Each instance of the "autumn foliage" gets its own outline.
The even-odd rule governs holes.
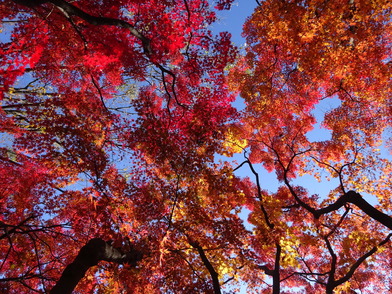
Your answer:
[[[312,1],[274,0],[257,1],[256,8],[242,28],[246,43],[241,49],[234,46],[228,32],[212,32],[210,26],[218,19],[220,10],[231,9],[232,0],[151,0],[95,1],[37,0],[1,0],[0,5],[1,22],[0,54],[0,293],[70,293],[75,289],[75,293],[231,293],[241,289],[249,293],[389,293],[392,289],[392,217],[390,136],[392,117],[391,84],[392,4],[385,0],[316,0]],[[276,187],[272,187],[264,177],[268,172],[276,176]]]

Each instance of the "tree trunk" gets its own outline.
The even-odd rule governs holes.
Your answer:
[[[119,263],[119,264],[126,263],[136,267],[136,263],[142,259],[142,255],[141,252],[134,250],[125,254],[121,252],[100,238],[93,238],[86,245],[82,247],[73,262],[66,267],[59,280],[49,293],[52,294],[71,294],[78,283],[84,276],[88,269],[93,266],[97,265],[99,261],[105,261]]]

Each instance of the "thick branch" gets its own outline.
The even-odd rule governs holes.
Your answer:
[[[326,286],[326,293],[333,293],[335,288],[351,279],[354,273],[357,269],[364,261],[378,250],[378,247],[380,247],[384,245],[389,241],[392,236],[390,233],[387,237],[376,246],[375,246],[370,250],[363,255],[358,259],[356,261],[350,268],[348,272],[341,278],[337,280],[334,279],[334,275],[336,268],[336,263],[337,257],[335,253],[333,251],[329,242],[327,238],[324,239],[327,241],[328,250],[330,251],[332,257],[332,261],[331,270],[329,274],[329,277],[328,282]]]
[[[273,276],[274,272],[274,270],[268,269],[270,268],[266,265],[259,265],[258,268],[262,270],[263,270],[266,275]]]
[[[343,195],[334,202],[326,207],[320,209],[316,209],[300,199],[293,187],[291,185],[288,176],[289,169],[291,164],[296,156],[305,152],[298,153],[293,156],[286,167],[279,158],[279,154],[272,148],[271,148],[275,153],[281,166],[284,171],[284,181],[290,192],[295,199],[299,205],[314,215],[315,218],[319,218],[321,215],[326,214],[339,209],[347,203],[351,203],[355,205],[370,217],[379,222],[387,227],[392,230],[392,217],[378,210],[367,202],[360,194],[354,191],[350,191],[346,192],[343,187],[343,183],[341,177],[340,179]],[[349,165],[354,163],[356,159],[356,154],[352,162],[347,163],[341,167],[340,171],[335,170],[334,168],[330,166],[332,168],[340,175],[343,168]]]
[[[275,264],[275,266],[273,272],[273,294],[279,294],[280,292],[280,268],[281,250],[281,246],[278,244],[276,244]]]
[[[98,264],[99,261],[105,261],[118,263],[120,264],[127,263],[133,266],[142,259],[142,254],[138,251],[134,250],[125,254],[121,252],[100,238],[95,238],[90,240],[87,244],[80,249],[79,253],[73,262],[66,267],[56,285],[51,290],[50,294],[70,294],[74,289],[80,280],[82,279],[89,268]]]
[[[336,287],[350,280],[356,270],[364,261],[378,250],[378,247],[380,247],[384,245],[389,241],[392,236],[392,234],[389,234],[385,239],[378,244],[378,246],[375,246],[369,251],[362,256],[352,265],[350,269],[347,273],[346,275],[334,282],[334,287]]]
[[[221,294],[221,289],[219,281],[219,277],[213,266],[207,257],[205,253],[203,248],[196,242],[190,241],[190,245],[197,250],[201,258],[203,263],[209,272],[213,283],[214,293],[217,294]]]
[[[370,217],[392,230],[392,217],[380,211],[367,202],[360,194],[356,192],[351,190],[344,194],[340,197],[333,203],[323,208],[319,209],[315,209],[304,202],[300,199],[293,188],[290,184],[286,177],[285,179],[285,183],[288,187],[291,193],[296,200],[299,205],[314,215],[315,218],[318,218],[323,215],[337,210],[344,206],[345,204],[350,203],[355,205]]]
[[[324,237],[328,250],[331,256],[331,268],[328,274],[328,281],[326,285],[326,293],[328,294],[332,294],[335,287],[334,283],[335,281],[335,276],[337,260],[337,257],[328,239],[328,237]]]
[[[349,191],[346,195],[348,195],[348,202],[355,204],[358,207],[365,213],[369,216],[376,220],[387,227],[392,230],[392,217],[382,212],[375,208],[371,205],[362,197],[357,193],[353,191]]]
[[[148,56],[152,54],[151,46],[150,45],[151,41],[145,36],[137,30],[136,30],[134,26],[127,22],[119,19],[104,17],[99,17],[91,15],[85,12],[79,8],[63,0],[49,0],[45,1],[41,0],[39,1],[17,0],[13,1],[17,3],[29,7],[38,6],[44,3],[50,3],[54,5],[62,11],[67,17],[72,16],[76,16],[80,18],[93,25],[104,25],[115,26],[128,29],[132,35],[139,39],[142,43],[144,51]]]
[[[355,205],[359,208],[370,217],[379,222],[387,227],[392,230],[392,217],[382,212],[375,208],[364,199],[360,194],[353,191],[349,191],[343,195],[334,203],[324,208],[315,211],[315,216],[318,217],[324,214],[337,210],[343,206],[347,203],[351,203]]]

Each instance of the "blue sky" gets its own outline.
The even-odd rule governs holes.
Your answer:
[[[220,11],[218,15],[218,22],[213,25],[213,31],[229,31],[232,35],[232,39],[234,43],[238,46],[242,46],[245,42],[244,38],[241,37],[242,27],[247,17],[253,13],[255,7],[257,7],[257,4],[255,0],[239,0],[234,2],[230,11]]]

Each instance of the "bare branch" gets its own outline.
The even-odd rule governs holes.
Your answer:
[[[257,173],[249,159],[246,156],[247,161],[245,161],[249,166],[256,179],[257,192],[258,198],[260,202],[260,207],[264,216],[266,222],[269,228],[272,229],[274,228],[274,224],[270,222],[268,214],[264,207],[263,203],[263,199],[261,191],[261,187],[259,178],[259,174]]]

